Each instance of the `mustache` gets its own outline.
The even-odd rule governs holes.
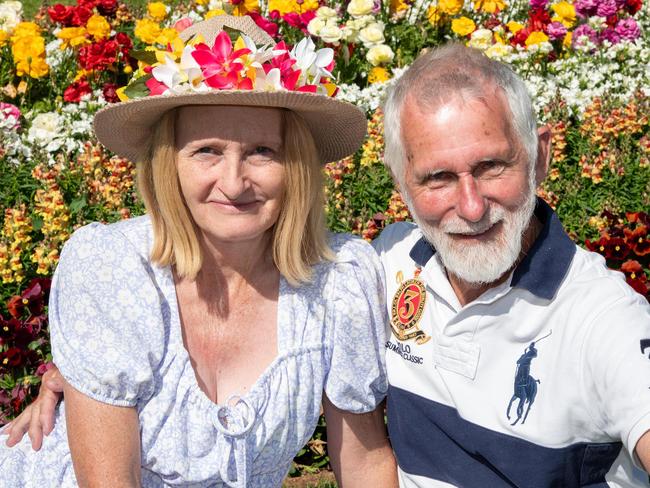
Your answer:
[[[490,206],[488,210],[481,220],[477,222],[468,221],[456,216],[439,224],[439,230],[445,233],[470,235],[483,233],[505,218],[505,211],[502,207],[496,206]]]

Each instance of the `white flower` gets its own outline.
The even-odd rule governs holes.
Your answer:
[[[326,26],[326,21],[321,18],[317,16],[310,21],[307,26],[307,29],[310,34],[317,37],[320,37],[320,32]]]
[[[513,48],[509,45],[497,43],[491,46],[485,50],[485,53],[488,57],[497,59],[506,56],[512,52]]]
[[[319,36],[324,42],[332,44],[338,44],[338,43],[342,37],[342,32],[336,23],[327,23],[321,30]]]
[[[484,50],[488,49],[493,43],[493,34],[491,30],[487,29],[476,29],[471,35],[468,45],[473,48]]]
[[[28,139],[32,142],[42,146],[45,146],[61,136],[61,129],[63,120],[61,116],[54,112],[40,113],[32,120],[32,123],[28,133]]]
[[[366,54],[366,58],[373,66],[377,66],[390,63],[394,59],[394,54],[392,50],[389,46],[384,44],[380,44],[371,47]]]
[[[279,68],[272,68],[268,73],[264,74],[263,70],[256,76],[254,86],[256,90],[270,91],[272,92],[285,90],[281,83],[281,74]]]
[[[316,12],[316,18],[326,21],[330,19],[335,19],[339,18],[337,13],[334,9],[324,6],[319,8]]]
[[[303,84],[310,84],[312,80],[318,80],[322,77],[332,77],[331,73],[326,68],[332,63],[334,56],[334,51],[330,48],[325,48],[315,51],[315,45],[311,39],[307,37],[302,39],[292,50],[290,54],[292,58],[296,59],[296,67],[301,70],[301,75],[300,79]]]
[[[8,1],[0,4],[0,30],[3,30],[10,34],[14,31],[15,27],[21,22],[22,6],[20,2]]]
[[[351,0],[347,7],[347,11],[351,16],[355,17],[359,17],[370,14],[372,11],[374,4],[372,0]]]
[[[384,35],[384,27],[383,23],[375,22],[360,30],[358,35],[359,39],[364,45],[367,48],[369,48],[376,45],[383,44],[385,40]]]

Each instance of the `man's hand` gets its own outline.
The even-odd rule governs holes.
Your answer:
[[[36,452],[42,447],[43,435],[49,435],[53,429],[56,406],[61,398],[65,382],[58,369],[54,366],[44,374],[38,396],[22,413],[3,428],[1,433],[10,435],[5,443],[9,447],[13,447],[21,440],[26,432],[31,440],[32,447]]]

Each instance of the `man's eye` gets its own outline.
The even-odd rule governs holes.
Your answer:
[[[430,183],[443,183],[452,181],[454,177],[451,173],[445,172],[440,172],[436,173],[430,173],[425,176],[424,181]]]
[[[477,172],[477,176],[498,176],[505,170],[506,164],[502,161],[485,161],[480,164]]]

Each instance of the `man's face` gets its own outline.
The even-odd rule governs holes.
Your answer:
[[[520,254],[522,234],[528,227],[535,203],[535,188],[534,173],[530,171],[527,155],[507,121],[510,114],[502,97],[492,95],[489,100],[452,98],[449,102],[432,109],[419,109],[410,97],[402,111],[402,132],[407,159],[404,182],[407,200],[416,221],[427,239],[434,245],[447,270],[468,283],[483,284],[496,281],[510,269]]]

